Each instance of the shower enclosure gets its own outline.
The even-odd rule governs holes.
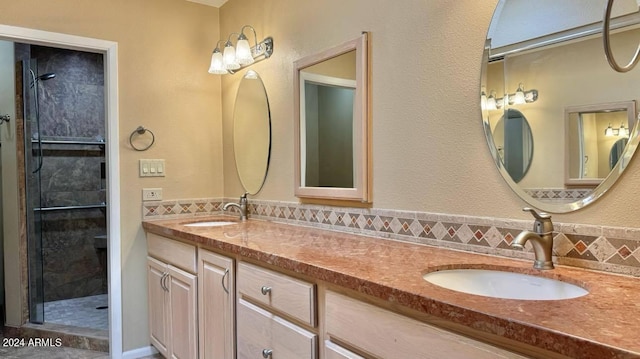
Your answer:
[[[102,55],[77,51],[21,44],[16,44],[16,59],[22,72],[22,102],[24,114],[24,164],[28,265],[29,321],[33,323],[51,323],[103,330],[108,330],[107,311],[107,270],[105,150],[104,68]]]

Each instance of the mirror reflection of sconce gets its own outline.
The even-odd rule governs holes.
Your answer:
[[[612,127],[610,123],[607,128],[605,130],[605,136],[610,137],[629,137],[629,129],[624,126],[624,124],[621,124],[619,128]]]
[[[522,83],[520,83],[515,93],[511,94],[507,94],[502,98],[496,98],[496,90],[491,90],[488,98],[483,90],[481,94],[481,105],[483,110],[491,110],[502,109],[506,103],[509,105],[517,105],[536,102],[538,98],[538,91],[534,89],[525,91]]]
[[[218,45],[224,40],[218,41],[211,57],[211,63],[208,72],[212,74],[233,74],[239,70],[270,57],[273,53],[273,37],[268,37],[258,43],[255,29],[251,25],[246,25],[241,28],[240,33],[231,33],[224,44],[224,48],[223,53]],[[254,38],[254,46],[251,47],[248,39],[244,32],[248,28],[253,32]],[[235,34],[236,46],[234,47],[232,41]]]

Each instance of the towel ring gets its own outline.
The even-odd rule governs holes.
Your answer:
[[[155,141],[155,137],[154,133],[150,130],[143,127],[144,126],[138,126],[131,134],[129,138],[129,142],[132,148],[137,151],[145,151],[149,149],[154,143]],[[133,143],[133,139],[135,135],[142,135],[146,133],[147,132],[151,134],[151,141],[147,146],[143,147],[136,147]]]
[[[617,63],[613,55],[610,42],[610,27],[611,13],[614,1],[615,0],[608,0],[605,10],[603,21],[603,40],[605,55],[609,64],[614,70],[618,72],[623,73],[627,72],[634,68],[640,60],[640,44],[638,47],[632,59],[626,66],[622,67]]]

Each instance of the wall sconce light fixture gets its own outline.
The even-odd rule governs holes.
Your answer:
[[[538,98],[538,91],[534,89],[525,91],[522,83],[520,83],[515,93],[511,94],[505,94],[505,96],[501,98],[496,98],[496,91],[491,90],[488,98],[484,90],[481,93],[481,106],[483,110],[491,110],[502,109],[506,104],[511,105],[517,105],[535,102]]]
[[[249,25],[244,25],[239,33],[231,33],[224,44],[223,51],[221,51],[219,45],[223,40],[218,41],[211,57],[211,63],[208,72],[212,74],[233,74],[241,69],[249,66],[254,63],[270,57],[273,53],[273,41],[272,37],[268,37],[258,43],[255,29]],[[248,39],[244,32],[247,28],[252,30],[254,35],[254,46],[251,47]],[[235,38],[236,43],[234,47],[232,42]]]
[[[619,128],[615,128],[610,125],[612,124],[609,124],[607,128],[605,130],[605,136],[610,137],[616,136],[621,137],[629,137],[629,129],[625,127],[623,123],[622,123]]]

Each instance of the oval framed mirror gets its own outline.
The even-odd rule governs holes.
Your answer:
[[[252,195],[257,194],[261,189],[267,176],[270,159],[271,139],[271,123],[269,103],[265,87],[259,75],[254,70],[249,70],[242,79],[237,92],[234,110],[233,125],[234,152],[237,171],[241,183],[246,192]]]
[[[608,64],[604,54],[602,34],[603,4],[598,0],[545,0],[532,2],[527,0],[499,0],[489,27],[481,75],[481,105],[482,121],[488,145],[496,166],[506,182],[515,193],[530,205],[546,212],[563,213],[577,210],[592,203],[608,191],[626,169],[638,146],[637,112],[635,102],[639,97],[640,67],[626,73],[618,73]],[[500,142],[496,142],[494,131],[499,121],[513,110],[526,113],[535,149],[527,172],[519,179],[512,175],[502,159]],[[640,36],[640,14],[636,0],[618,0],[613,8],[611,42],[615,54],[620,58],[631,57],[637,47]],[[609,165],[609,156],[614,140],[607,138],[606,130],[628,135],[627,143],[616,147],[617,160],[613,167]],[[596,120],[596,116],[612,118],[611,110],[617,112],[615,120]],[[577,108],[592,108],[592,113],[571,110]]]
[[[533,155],[533,138],[530,126],[525,116],[519,110],[513,109],[508,109],[492,130],[492,137],[502,164],[514,182],[519,183],[529,170]]]
[[[616,141],[611,147],[609,154],[609,166],[610,170],[614,169],[615,166],[621,157],[628,142],[628,138],[621,138]]]

